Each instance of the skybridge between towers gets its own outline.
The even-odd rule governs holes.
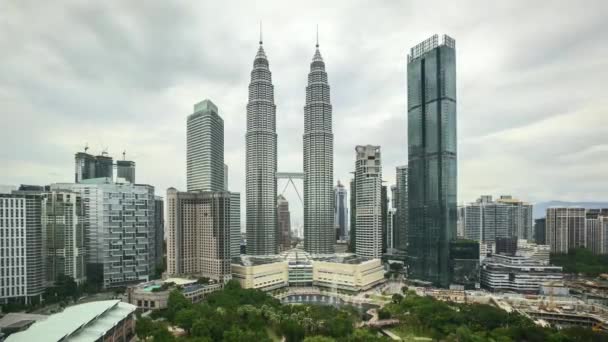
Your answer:
[[[291,184],[297,195],[302,205],[303,205],[303,200],[293,180],[295,179],[304,181],[304,173],[302,172],[277,172],[275,176],[277,180],[280,179],[286,179],[288,180],[286,184],[281,193],[281,195],[283,195],[289,185],[290,184]]]

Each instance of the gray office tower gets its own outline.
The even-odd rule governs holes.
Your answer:
[[[75,183],[79,183],[83,180],[95,178],[95,173],[96,159],[93,155],[86,153],[87,147],[84,152],[79,152],[75,154]]]
[[[103,151],[101,155],[96,156],[95,177],[93,178],[106,178],[113,179],[113,158],[109,156],[107,152]]]
[[[79,152],[75,154],[75,183],[79,183],[84,180],[98,178],[106,178],[113,179],[113,159],[105,151],[101,155],[95,156],[87,153],[88,148],[85,148],[85,152]]]
[[[224,124],[223,120],[219,115],[217,106],[207,99],[206,99],[194,105],[194,113],[188,116],[187,123],[187,191],[224,191]]]
[[[254,255],[261,255],[276,254],[278,250],[277,231],[277,204],[276,200],[277,186],[276,176],[277,162],[276,107],[274,103],[274,89],[272,84],[268,61],[260,38],[258,51],[255,57],[249,88],[249,98],[247,106],[246,159],[246,214],[247,254]]]
[[[134,161],[124,160],[117,160],[116,163],[117,173],[117,177],[122,178],[131,183],[135,183],[135,163]]]
[[[345,186],[339,181],[334,189],[334,225],[338,228],[337,237],[338,240],[346,240],[348,233],[348,209],[347,205],[348,197],[348,192]]]
[[[326,254],[334,252],[335,236],[334,226],[333,205],[334,198],[333,191],[333,144],[332,121],[332,106],[330,102],[330,89],[324,62],[319,50],[319,45],[317,41],[316,50],[310,68],[306,90],[306,103],[304,109],[304,122],[303,151],[304,159],[303,163],[304,169],[304,246],[306,251],[312,254]]]
[[[357,222],[356,217],[356,175],[350,182],[350,219],[349,240],[350,252],[356,253],[356,226]]]
[[[405,253],[407,249],[408,239],[407,233],[408,229],[408,210],[409,212],[408,203],[408,166],[398,166],[396,169],[396,182],[395,189],[393,193],[393,205],[395,209],[395,214],[393,226],[394,226],[394,239],[393,244],[398,253]]]
[[[79,193],[84,204],[84,238],[86,249],[86,264],[87,282],[97,283],[105,288],[120,287],[137,282],[148,281],[154,270],[156,257],[155,242],[155,206],[154,187],[148,185],[114,182],[106,178],[97,178],[84,181],[78,184],[64,183],[50,184],[51,191],[69,191]]]
[[[230,253],[232,258],[240,256],[241,232],[241,219],[240,202],[241,204],[240,192],[230,192]]]
[[[154,227],[155,233],[154,237],[155,239],[154,243],[155,257],[155,266],[162,266],[163,262],[164,252],[164,201],[163,197],[155,196],[154,199],[154,203],[155,223]]]
[[[391,230],[388,227],[388,211],[389,207],[388,190],[388,186],[381,186],[381,214],[382,236],[382,253],[386,253],[388,246],[387,242],[389,241],[388,235]]]
[[[409,184],[408,189],[409,219],[408,240],[409,274],[411,278],[427,281],[442,287],[448,287],[451,280],[449,261],[450,242],[456,238],[457,204],[456,89],[456,69],[455,40],[445,35],[440,43],[438,36],[434,35],[411,49],[407,64],[408,96],[408,148]]]

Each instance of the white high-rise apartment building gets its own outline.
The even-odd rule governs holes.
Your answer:
[[[546,241],[551,247],[551,253],[567,253],[570,248],[585,247],[585,228],[586,212],[585,208],[547,208],[546,215]]]
[[[223,120],[219,115],[217,106],[211,100],[206,99],[194,105],[194,113],[188,116],[187,123],[187,191],[225,191],[224,181],[225,183],[224,174],[225,169],[224,158],[224,124]]]
[[[15,300],[21,300],[25,303],[29,303],[36,297],[41,298],[45,288],[45,273],[43,253],[42,205],[42,198],[40,194],[29,194],[16,191],[10,194],[0,194],[0,302],[4,303]]]
[[[170,187],[167,191],[167,274],[172,275],[194,275],[206,277],[224,282],[231,279],[231,231],[231,218],[229,214],[231,210],[231,194],[227,192],[180,192]]]
[[[154,187],[149,185],[113,182],[107,178],[96,178],[85,180],[78,184],[65,183],[51,184],[51,191],[62,191],[66,190],[79,193],[84,203],[84,236],[86,248],[87,281],[98,281],[104,288],[119,287],[135,282],[147,281],[154,270],[156,258],[155,252],[156,228]]]
[[[355,185],[355,214],[356,226],[355,249],[357,255],[362,257],[373,258],[381,258],[382,254],[382,227],[381,204],[382,171],[380,146],[365,145],[367,146],[356,146]]]
[[[277,168],[276,107],[274,103],[274,92],[268,60],[266,56],[260,39],[259,49],[255,57],[249,88],[249,98],[247,106],[246,159],[246,218],[247,254],[256,255],[263,255],[276,254],[278,250],[277,229],[277,204],[276,200],[277,188],[276,172]]]
[[[586,209],[585,230],[585,246],[595,254],[601,255],[608,254],[608,209]]]
[[[491,196],[485,195],[476,200],[476,202],[467,204],[458,208],[459,212],[458,218],[463,228],[464,238],[478,241],[486,243],[493,243],[498,238],[516,237],[519,239],[525,239],[533,242],[532,205],[513,198],[510,196],[502,196],[498,199],[494,201]]]

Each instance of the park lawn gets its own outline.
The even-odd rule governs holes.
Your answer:
[[[402,324],[395,327],[389,329],[385,329],[397,335],[405,341],[433,341],[429,334],[425,332],[422,328],[418,327],[414,328],[404,324]]]
[[[278,342],[282,341],[282,338],[276,334],[276,333],[272,328],[268,327],[266,327],[266,330],[269,338],[274,342]]]

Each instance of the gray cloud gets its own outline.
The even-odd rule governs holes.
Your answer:
[[[245,109],[249,76],[257,46],[259,19],[264,21],[264,42],[274,81],[279,139],[279,170],[289,171],[301,170],[304,93],[309,66],[314,50],[315,25],[319,23],[321,50],[327,65],[334,109],[335,179],[346,183],[354,166],[354,145],[367,143],[382,145],[384,173],[388,186],[394,182],[395,166],[407,163],[406,104],[406,55],[410,47],[435,33],[447,33],[457,40],[459,167],[459,201],[469,201],[483,193],[511,193],[527,200],[606,200],[608,163],[602,158],[608,149],[605,135],[606,107],[603,82],[608,76],[608,44],[602,41],[608,31],[603,15],[608,9],[603,1],[588,1],[584,6],[571,2],[438,2],[348,1],[296,4],[289,2],[230,2],[226,3],[148,2],[63,2],[5,1],[0,7],[0,184],[67,182],[73,178],[73,154],[87,142],[95,153],[106,147],[117,158],[125,148],[129,157],[137,161],[138,181],[155,185],[160,195],[170,186],[185,188],[185,121],[194,103],[210,97],[219,107],[225,122],[225,160],[229,164],[231,190],[244,192]],[[301,207],[293,190],[286,193],[294,209],[295,224],[301,224]]]

